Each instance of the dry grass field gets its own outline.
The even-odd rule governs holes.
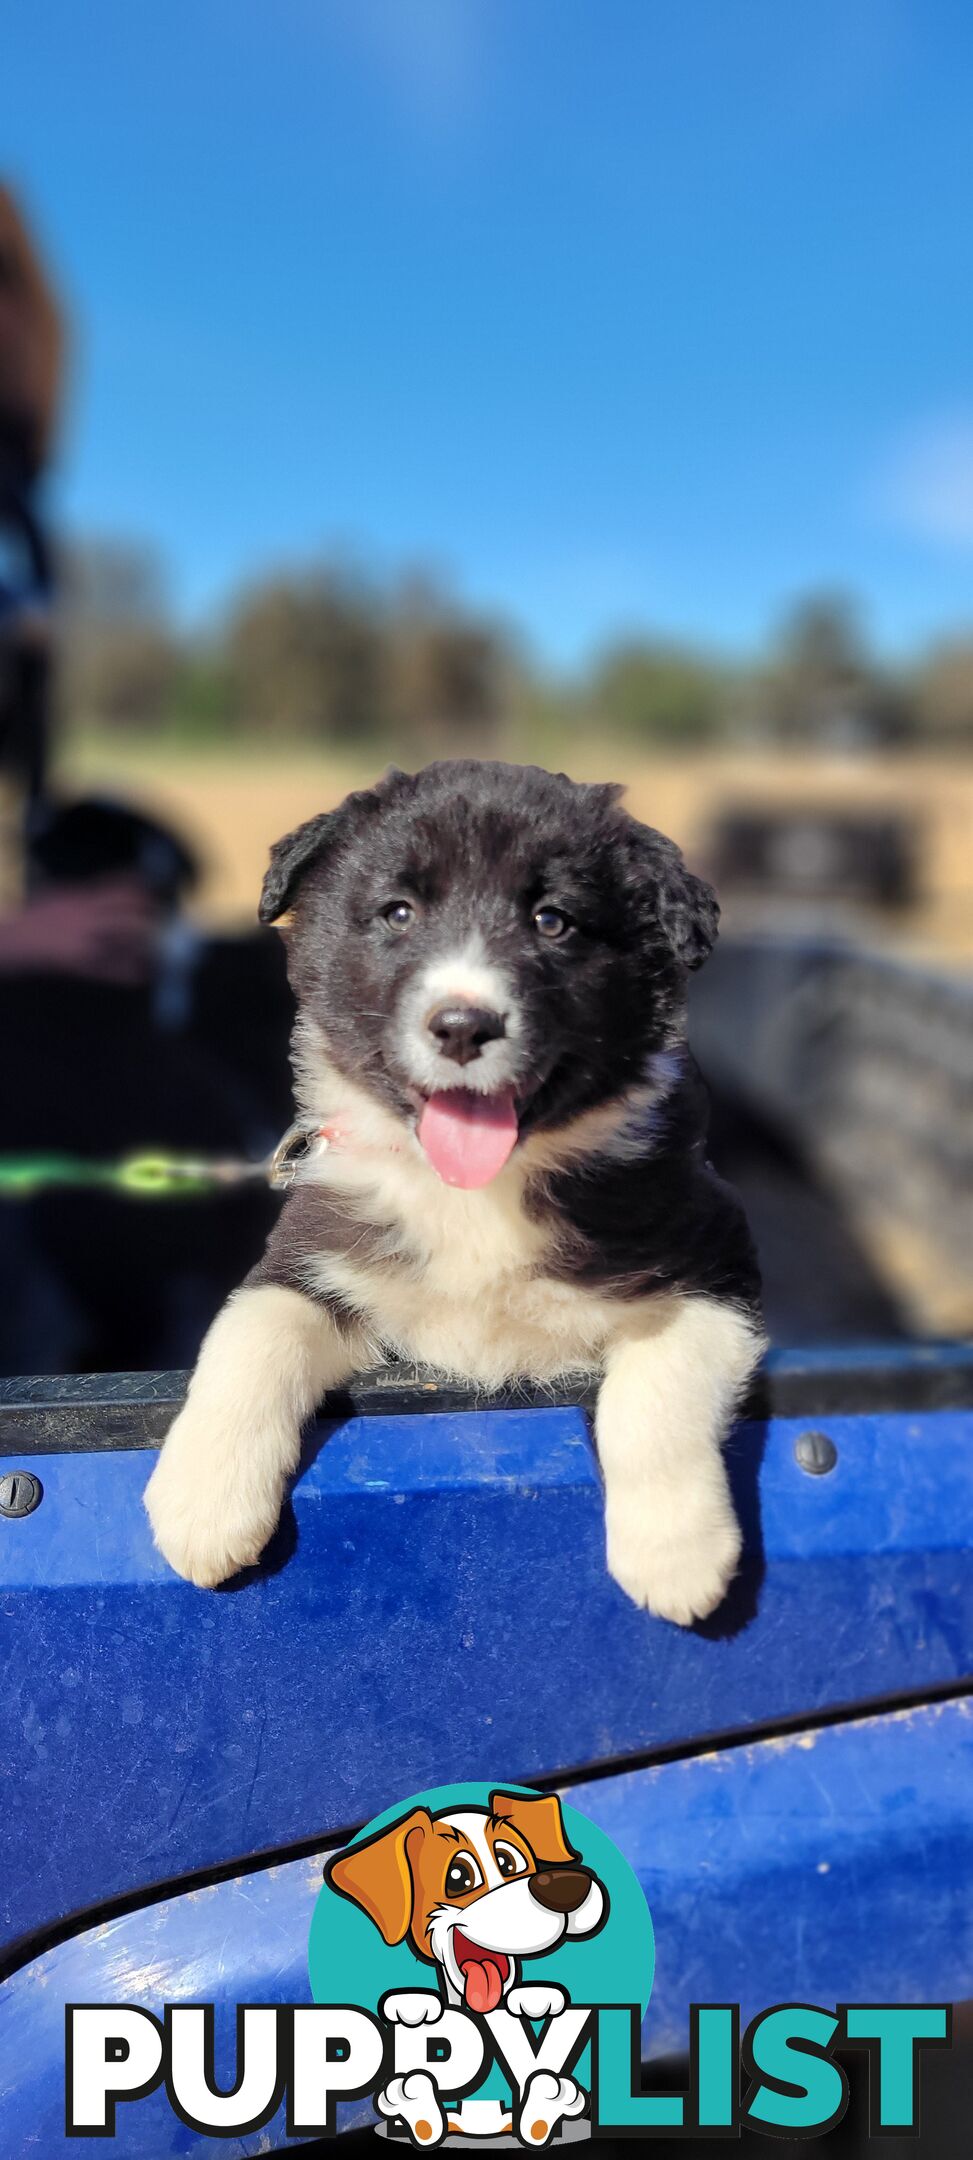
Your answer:
[[[724,808],[777,804],[799,812],[825,805],[848,809],[870,806],[905,809],[918,823],[922,902],[893,932],[876,922],[873,932],[917,957],[961,967],[973,961],[973,763],[943,756],[822,757],[755,750],[709,755],[634,758],[609,746],[571,754],[571,769],[580,777],[626,779],[632,811],[676,837],[696,866],[705,869],[712,823]],[[294,747],[262,753],[223,746],[196,750],[103,739],[69,743],[61,768],[66,782],[102,787],[154,807],[197,845],[206,868],[197,908],[206,921],[224,926],[252,920],[269,846],[278,835],[376,776],[375,760],[340,760]]]

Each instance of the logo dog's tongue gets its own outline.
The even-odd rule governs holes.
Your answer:
[[[464,1958],[461,1965],[463,1975],[466,2002],[470,2010],[479,2015],[485,2015],[497,2008],[502,1996],[502,1976],[498,1963],[485,1952],[476,1957]]]
[[[454,1187],[473,1189],[486,1185],[499,1173],[510,1156],[519,1135],[513,1091],[489,1097],[460,1089],[436,1093],[426,1102],[418,1126],[418,1138],[428,1158],[443,1181]]]

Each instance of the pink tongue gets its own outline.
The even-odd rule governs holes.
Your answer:
[[[502,1997],[502,1981],[499,1968],[494,1961],[486,1957],[479,1961],[465,1963],[463,1970],[466,2003],[472,2012],[482,2015],[487,2014],[496,2008]]]
[[[418,1126],[418,1138],[428,1158],[443,1181],[454,1187],[473,1189],[486,1185],[497,1175],[509,1158],[519,1134],[513,1091],[487,1098],[465,1089],[437,1093],[426,1102]]]

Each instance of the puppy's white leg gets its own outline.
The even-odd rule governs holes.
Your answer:
[[[513,2016],[538,2020],[561,2015],[566,2007],[568,1998],[561,1988],[551,1983],[538,1983],[514,1985],[507,1994],[505,2006]]]
[[[392,1992],[384,1997],[381,2007],[381,2014],[386,2022],[402,2024],[411,2028],[441,2020],[445,2005],[441,1996],[433,1991],[416,1989]]]
[[[543,2146],[548,2144],[559,2122],[582,2114],[586,2105],[586,2094],[571,2076],[561,2076],[548,2071],[537,2071],[529,2078],[522,2099],[517,2127],[518,2140],[525,2146]]]
[[[685,1626],[718,1607],[738,1564],[741,1542],[722,1458],[722,1445],[736,1404],[759,1357],[763,1343],[753,1322],[732,1308],[708,1297],[673,1297],[648,1314],[610,1349],[596,1413],[598,1450],[605,1482],[607,1561],[610,1572],[635,1603]]]
[[[340,1330],[328,1309],[289,1287],[259,1284],[236,1292],[213,1323],[203,1343],[185,1406],[170,1430],[144,1496],[156,1544],[176,1572],[203,1587],[212,1587],[256,1560],[277,1526],[286,1482],[298,1464],[302,1425],[328,1388],[342,1383],[367,1357],[367,1347],[351,1333]]]
[[[426,2072],[416,2070],[401,2076],[394,2076],[386,2087],[376,2095],[376,2103],[380,2113],[389,2118],[401,2117],[414,2144],[421,2146],[432,2146],[439,2143],[445,2134],[447,2126],[434,2081]]]

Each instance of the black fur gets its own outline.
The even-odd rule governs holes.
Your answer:
[[[643,1150],[637,1156],[603,1153],[595,1163],[563,1171],[545,1181],[535,1205],[550,1208],[572,1226],[558,1272],[584,1285],[606,1289],[623,1298],[636,1298],[656,1289],[679,1288],[720,1297],[759,1315],[760,1281],[754,1248],[739,1197],[716,1173],[704,1154],[708,1104],[697,1070],[687,1050],[680,1059],[677,1081],[650,1119]]]
[[[571,1233],[563,1242],[562,1273],[625,1298],[674,1285],[711,1293],[757,1311],[757,1268],[740,1204],[705,1161],[706,1100],[685,1046],[687,975],[704,960],[716,939],[719,909],[711,889],[687,870],[677,846],[624,811],[617,786],[587,786],[533,767],[459,761],[433,764],[413,777],[397,771],[276,843],[260,904],[266,922],[292,909],[287,938],[289,973],[299,1004],[323,1029],[335,1065],[406,1121],[416,1118],[417,1091],[399,1061],[395,1024],[400,996],[419,968],[475,932],[515,985],[523,1021],[517,1072],[521,1135],[550,1130],[649,1081],[661,1101],[635,1115],[626,1134],[577,1168],[535,1179],[527,1195],[532,1213],[553,1213]],[[363,1229],[320,1190],[295,1194],[252,1281],[301,1282],[301,1253],[355,1243],[361,1259]],[[540,939],[531,918],[541,902],[560,908],[575,926],[555,942]],[[391,934],[383,913],[399,897],[417,902],[420,912],[407,937]]]

